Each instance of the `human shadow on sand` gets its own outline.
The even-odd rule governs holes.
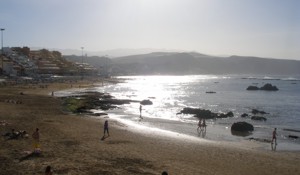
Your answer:
[[[20,158],[19,161],[20,162],[27,160],[29,160],[35,158],[42,157],[44,156],[40,153],[34,152],[32,152]]]
[[[101,139],[101,141],[103,141],[110,136],[106,136],[104,135]]]
[[[202,129],[198,130],[198,137],[200,137],[205,138],[206,136],[206,130]]]

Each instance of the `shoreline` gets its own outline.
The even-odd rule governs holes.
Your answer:
[[[52,84],[46,89],[28,89],[23,91],[22,87],[12,88],[1,88],[0,97],[3,99],[9,98],[22,100],[22,104],[13,104],[0,101],[0,121],[6,120],[10,124],[6,126],[0,126],[1,133],[12,127],[19,129],[26,129],[31,136],[32,131],[38,126],[41,130],[41,140],[42,154],[38,157],[31,157],[22,161],[19,160],[24,157],[24,151],[32,150],[32,138],[5,141],[1,137],[0,158],[0,174],[41,174],[47,165],[52,165],[55,174],[159,174],[163,171],[167,171],[171,174],[271,174],[298,174],[300,171],[299,162],[300,152],[281,152],[264,151],[253,149],[246,149],[228,146],[224,143],[196,143],[180,139],[165,137],[160,134],[156,135],[151,135],[151,133],[143,134],[133,131],[133,129],[117,121],[109,120],[111,136],[102,141],[100,139],[103,134],[103,123],[106,118],[102,117],[97,118],[78,116],[61,111],[61,100],[57,98],[53,98],[48,94],[57,89],[67,88],[67,85],[58,86],[57,84]],[[20,95],[21,89],[24,95]]]

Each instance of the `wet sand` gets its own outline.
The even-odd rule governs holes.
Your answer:
[[[71,87],[69,83],[54,83],[45,88],[22,86],[0,87],[0,121],[6,121],[9,125],[0,125],[1,134],[13,128],[17,130],[26,130],[30,135],[28,139],[22,138],[15,140],[6,140],[1,135],[0,144],[0,174],[42,174],[48,164],[53,167],[54,174],[161,174],[162,171],[166,171],[170,174],[226,174],[273,174],[300,174],[300,152],[261,150],[256,142],[246,141],[240,144],[224,142],[211,142],[199,139],[195,140],[178,135],[170,137],[158,132],[147,132],[141,133],[123,124],[108,118],[101,117],[97,118],[87,117],[70,114],[63,110],[61,99],[50,96],[52,91]],[[40,130],[42,152],[39,156],[27,154],[33,149],[31,135],[37,126]],[[102,140],[103,132],[103,124],[106,119],[109,120],[110,136]],[[5,101],[8,99],[19,100],[22,104],[17,104]]]

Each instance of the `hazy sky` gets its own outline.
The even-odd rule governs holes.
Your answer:
[[[68,49],[80,49],[81,45],[90,51],[99,51],[122,48],[136,49],[141,48],[172,49],[191,51],[214,55],[236,55],[270,57],[277,58],[300,59],[300,0],[0,0],[0,27],[5,28],[4,35],[4,46],[23,46]]]

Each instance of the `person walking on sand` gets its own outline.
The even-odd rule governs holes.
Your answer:
[[[203,119],[202,126],[205,132],[206,132],[206,125],[207,127],[205,119]]]
[[[109,135],[108,123],[107,119],[104,124],[104,137],[107,131],[108,137]]]
[[[36,128],[36,130],[32,135],[32,137],[34,141],[33,143],[34,147],[34,151],[35,153],[39,153],[40,151],[40,144],[39,143],[40,139],[39,128]]]
[[[273,144],[275,140],[275,145],[277,145],[277,128],[274,128],[274,130],[272,134],[272,139],[271,144]]]

